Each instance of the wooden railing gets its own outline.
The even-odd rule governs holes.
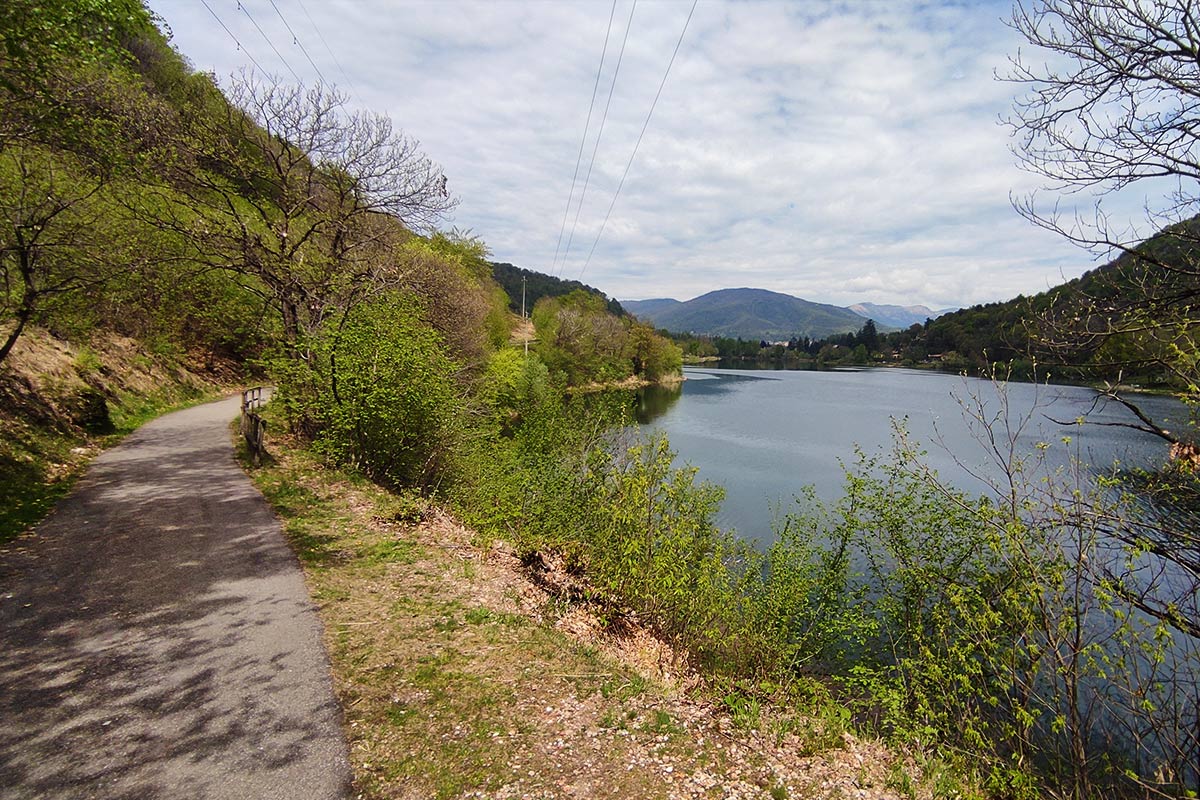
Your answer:
[[[242,391],[241,408],[240,431],[246,442],[253,461],[257,465],[261,464],[266,453],[265,442],[267,423],[257,411],[266,403],[263,393],[263,387],[255,387]]]

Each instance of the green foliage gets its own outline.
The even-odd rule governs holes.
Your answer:
[[[459,479],[448,488],[465,517],[486,535],[506,537],[528,552],[566,540],[576,495],[578,465],[607,422],[587,418],[579,401],[568,403],[563,397],[561,384],[553,384],[549,372],[536,356],[524,357],[517,350],[499,351],[493,358],[480,384],[479,400],[484,413],[477,416],[481,423],[465,436]]]
[[[43,518],[72,486],[81,468],[72,464],[71,448],[83,441],[64,437],[58,432],[47,432],[30,425],[5,426],[4,437],[0,438],[0,544],[7,542]],[[72,465],[65,475],[61,465]]]
[[[647,326],[628,317],[619,318],[608,313],[603,296],[577,290],[561,297],[543,297],[534,308],[532,317],[538,339],[536,347],[539,356],[552,372],[563,375],[569,385],[614,382],[634,376],[648,381],[658,381],[679,372],[682,362],[681,351],[676,345]]]
[[[822,368],[850,364],[863,366],[885,357],[880,351],[883,343],[873,321],[868,320],[859,330],[815,338],[805,335],[794,335],[786,342],[769,342],[761,339],[747,340],[739,338],[697,336],[693,334],[671,334],[671,338],[692,358],[715,356],[723,361],[744,361],[763,366],[799,368]]]
[[[149,156],[164,128],[158,105],[140,84],[136,60],[128,49],[134,42],[155,36],[149,14],[138,0],[93,0],[49,3],[15,0],[0,9],[0,113],[0,149],[15,143],[43,145],[72,153],[100,170],[118,171]]]
[[[503,346],[508,338],[510,324],[500,291],[481,270],[483,244],[474,239],[460,240],[436,234],[428,239],[410,236],[383,257],[392,264],[384,272],[392,281],[422,297],[427,321],[443,336],[454,358],[472,368],[482,365],[490,353]]]
[[[514,349],[505,349],[495,353],[490,360],[478,387],[477,399],[487,408],[492,421],[502,435],[511,436],[529,414],[545,408],[551,401],[550,394],[554,389],[547,368],[535,357],[526,357]]]
[[[853,600],[832,616],[852,636],[843,636],[832,656],[849,687],[868,704],[861,711],[877,727],[920,742],[952,737],[955,744],[975,749],[993,746],[988,714],[981,712],[1006,693],[992,669],[997,652],[1019,627],[1024,606],[1037,584],[1021,581],[1005,565],[992,523],[995,513],[988,503],[945,490],[926,476],[909,469],[910,454],[899,450],[887,461],[861,454],[855,468],[848,473],[846,494],[834,510],[832,539],[842,548],[848,544],[859,573],[842,596]]]
[[[649,381],[655,382],[680,373],[682,366],[682,351],[669,338],[659,335],[648,325],[637,321],[628,326],[626,334],[625,357],[631,361],[633,374],[640,376]]]
[[[757,588],[752,605],[754,630],[772,659],[785,674],[796,674],[806,668],[829,659],[842,648],[855,646],[865,634],[861,620],[851,613],[856,597],[851,588],[850,543],[846,527],[830,530],[821,522],[824,513],[811,491],[806,491],[802,501],[807,512],[787,515],[776,528],[776,540],[766,552],[765,578]]]
[[[492,459],[457,496],[466,513],[484,534],[508,536],[531,563],[554,559],[587,577],[588,597],[618,615],[632,611],[651,623],[711,674],[728,676],[725,704],[741,724],[756,725],[762,703],[785,687],[787,702],[829,710],[803,729],[804,738],[822,742],[854,723],[921,749],[955,753],[954,767],[940,766],[921,780],[961,793],[962,782],[951,774],[973,773],[997,795],[1032,799],[1055,787],[1120,787],[1127,784],[1118,769],[1130,757],[1118,742],[1101,743],[1095,736],[1109,714],[1153,725],[1162,755],[1190,752],[1177,726],[1151,720],[1153,708],[1188,714],[1148,664],[1171,663],[1174,676],[1196,668],[1194,650],[1174,653],[1160,627],[1134,621],[1129,605],[1088,578],[1085,565],[1099,560],[1103,531],[1088,515],[1111,518],[1102,496],[1062,490],[1069,475],[1051,475],[1035,483],[1035,464],[1010,460],[1014,494],[1005,505],[950,490],[926,469],[900,429],[891,453],[860,456],[847,472],[846,496],[829,507],[808,498],[781,522],[776,543],[763,554],[727,536],[712,523],[721,492],[695,481],[694,470],[677,468],[665,439],[626,442],[588,433],[576,409],[548,403],[505,426],[505,433],[475,452]],[[511,408],[519,359],[497,358],[491,395],[495,409]],[[1126,676],[1113,696],[1097,689],[1117,675]],[[1147,698],[1141,711],[1113,700],[1126,696]],[[911,788],[914,781],[898,774],[895,780]]]
[[[739,661],[740,562],[757,563],[750,549],[716,527],[712,519],[723,493],[719,488],[695,483],[695,469],[676,469],[664,437],[620,448],[599,435],[606,426],[588,420],[580,402],[566,408],[548,398],[525,414],[511,437],[485,446],[490,465],[478,469],[458,490],[458,499],[469,519],[486,534],[512,537],[523,552],[540,555],[564,554],[569,564],[587,574],[591,589],[620,607],[638,612],[704,663],[720,670]]]
[[[624,342],[624,328],[618,319],[607,314],[603,298],[580,290],[559,298],[542,298],[533,309],[532,318],[536,330],[538,355],[551,371],[565,375],[568,383],[575,385],[593,381],[616,381],[629,376],[631,370],[623,358]]]
[[[145,30],[150,24],[149,15],[140,0],[19,0],[11,0],[0,13],[0,31],[4,32],[2,64],[6,70],[16,70],[20,65],[32,70],[47,71],[66,59],[119,61],[129,56],[123,45],[131,34]]]
[[[411,296],[389,295],[353,308],[335,327],[332,323],[322,336],[310,342],[309,365],[295,367],[282,377],[280,391],[284,408],[307,419],[315,428],[317,448],[339,463],[355,465],[376,479],[392,485],[432,486],[449,466],[462,404],[453,377],[458,367],[445,353],[442,340],[423,320],[419,304]],[[296,380],[298,375],[313,379],[306,385]],[[319,365],[315,376],[308,375],[313,364]]]
[[[102,222],[106,210],[100,196],[103,183],[92,175],[76,159],[57,155],[42,147],[19,145],[0,150],[0,320],[13,329],[0,352],[1,362],[26,323],[50,321],[54,308],[70,305],[82,289],[103,281],[107,270],[108,226]]]
[[[450,233],[436,232],[429,237],[429,245],[432,249],[453,260],[459,265],[476,281],[481,283],[487,281],[491,275],[491,268],[486,259],[491,254],[482,239],[470,233],[453,229]]]
[[[503,262],[492,262],[491,266],[493,278],[506,294],[509,309],[517,314],[521,312],[524,292],[524,306],[527,313],[544,297],[560,297],[579,290],[604,298],[608,312],[617,316],[625,316],[626,312],[617,300],[608,298],[603,292],[574,280],[566,280],[525,269]]]
[[[736,652],[740,633],[737,616],[741,603],[736,602],[739,574],[733,567],[739,559],[749,557],[748,547],[718,529],[713,520],[724,492],[716,486],[695,483],[695,468],[676,469],[667,441],[661,435],[643,443],[635,443],[614,457],[603,451],[594,452],[580,487],[588,500],[581,561],[587,573],[598,586],[655,621],[668,636],[711,665],[727,664]]]
[[[150,13],[136,0],[34,3],[17,0],[0,10],[0,199],[0,362],[28,324],[41,324],[61,336],[81,341],[98,324],[141,339],[153,352],[207,351],[207,361],[254,356],[262,345],[262,305],[248,295],[248,287],[197,268],[196,252],[186,250],[178,231],[187,225],[179,213],[181,196],[171,185],[185,160],[180,154],[197,132],[183,109],[196,78],[151,23]],[[188,169],[204,172],[192,162]]]

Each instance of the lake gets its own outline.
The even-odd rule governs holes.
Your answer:
[[[802,486],[812,486],[821,500],[834,501],[842,494],[844,475],[840,463],[853,464],[855,444],[872,454],[891,446],[892,419],[907,419],[906,428],[928,451],[928,462],[955,487],[976,494],[989,491],[981,476],[1001,474],[983,446],[971,433],[960,404],[978,396],[990,416],[1001,412],[1006,398],[1011,424],[1026,423],[1015,435],[1019,450],[1031,453],[1039,441],[1052,443],[1048,458],[1065,465],[1073,456],[1102,470],[1118,461],[1125,467],[1148,467],[1161,464],[1169,447],[1162,439],[1112,424],[1136,422],[1131,412],[1086,387],[1012,383],[1002,393],[989,381],[934,372],[891,368],[827,371],[793,371],[685,368],[685,383],[677,390],[654,389],[640,395],[638,417],[644,429],[666,431],[679,461],[699,468],[699,478],[724,486],[727,495],[717,522],[745,538],[765,543],[772,541],[771,522],[781,508],[785,512]],[[1142,395],[1137,399],[1149,416],[1169,429],[1186,425],[1187,409],[1169,397]],[[1070,421],[1080,417],[1088,421],[1082,425],[1060,425],[1051,420]],[[1073,440],[1069,447],[1060,440],[1068,434]]]

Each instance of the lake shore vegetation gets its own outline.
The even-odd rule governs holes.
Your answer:
[[[502,742],[522,741],[507,725],[537,691],[528,673],[504,687],[484,679],[480,651],[495,647],[515,677],[517,661],[561,671],[556,698],[570,704],[601,696],[595,730],[630,730],[661,759],[628,789],[701,780],[696,792],[719,796],[723,754],[683,732],[710,729],[656,703],[633,702],[638,675],[523,618],[501,598],[480,600],[445,575],[480,568],[455,564],[444,544],[461,549],[469,566],[496,549],[508,556],[511,576],[555,577],[546,602],[588,610],[600,632],[643,631],[695,679],[688,695],[740,725],[812,754],[883,740],[907,756],[882,755],[862,772],[882,797],[1194,797],[1199,793],[1197,585],[1176,580],[1194,564],[1151,498],[1194,496],[1195,471],[1145,476],[1155,492],[1134,492],[1122,477],[1042,469],[1037,455],[1015,452],[1005,409],[967,408],[1006,476],[987,497],[966,496],[933,475],[901,427],[888,454],[863,453],[847,468],[845,497],[826,506],[812,498],[781,519],[776,544],[761,551],[715,525],[723,491],[676,464],[668,441],[631,432],[622,400],[573,388],[624,381],[677,379],[683,354],[677,345],[585,289],[541,297],[532,307],[532,346],[512,340],[518,320],[478,237],[437,228],[455,203],[439,166],[383,115],[353,111],[333,86],[297,87],[263,75],[235,75],[222,90],[212,76],[192,71],[138,1],[98,0],[85,4],[15,0],[0,13],[8,45],[0,55],[0,331],[3,386],[21,386],[20,360],[44,335],[75,343],[80,400],[105,409],[120,389],[97,376],[116,368],[82,345],[119,335],[172,364],[276,385],[270,412],[288,450],[254,475],[279,510],[328,614],[331,653],[345,667],[339,689],[355,732],[359,789],[382,797],[404,778],[447,798],[512,785],[544,789],[545,777],[496,772]],[[78,416],[62,433],[32,413],[47,385],[23,394],[20,423],[43,425],[22,453],[0,457],[0,476],[41,474],[27,462],[58,457],[40,438],[74,435],[100,414]],[[1186,378],[1195,361],[1190,326],[1174,337],[1143,339],[1127,326],[1103,330],[1103,352],[1165,353]],[[756,762],[758,794],[833,797],[856,778],[820,788]],[[868,364],[888,346],[873,324],[845,340],[852,362]],[[427,651],[403,650],[394,639],[421,633],[437,640]],[[531,770],[549,770],[548,757],[525,751]],[[675,779],[666,767],[687,756],[690,772]],[[359,633],[377,623],[384,635],[368,643]],[[385,605],[355,595],[383,592]]]

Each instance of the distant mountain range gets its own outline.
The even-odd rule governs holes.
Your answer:
[[[861,316],[875,321],[880,328],[888,328],[905,329],[910,327],[914,324],[922,324],[928,319],[934,319],[948,313],[959,310],[956,308],[948,308],[934,311],[923,305],[904,306],[884,304],[877,304],[864,302],[848,306],[848,309]]]
[[[673,332],[747,339],[784,340],[796,335],[817,338],[859,330],[868,318],[873,319],[880,330],[905,328],[940,314],[922,306],[907,307],[864,303],[847,308],[813,302],[789,295],[761,289],[737,288],[717,290],[685,302],[667,298],[621,301],[621,305],[630,313],[660,328]]]

